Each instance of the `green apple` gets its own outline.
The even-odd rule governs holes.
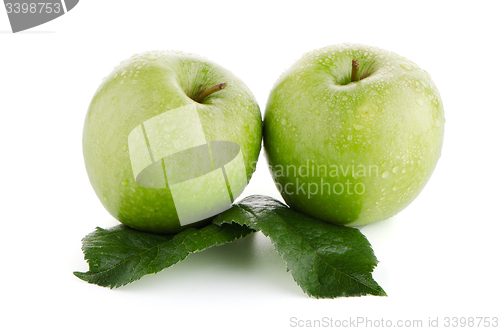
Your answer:
[[[444,116],[441,98],[428,73],[409,60],[392,52],[363,45],[344,44],[327,47],[307,53],[280,77],[270,93],[264,117],[264,145],[271,172],[284,199],[292,208],[325,221],[352,226],[358,226],[389,218],[402,210],[416,198],[429,179],[440,156],[444,131]]]
[[[85,121],[83,136],[83,151],[86,169],[93,189],[108,212],[122,223],[139,230],[157,233],[175,233],[187,227],[204,224],[212,216],[228,208],[246,186],[255,168],[261,145],[261,113],[253,95],[244,83],[227,70],[199,56],[177,52],[163,52],[157,51],[133,56],[116,67],[103,81],[91,101]]]

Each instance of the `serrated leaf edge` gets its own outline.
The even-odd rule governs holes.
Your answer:
[[[318,296],[314,295],[301,284],[296,278],[294,274],[291,270],[288,265],[288,261],[284,257],[284,252],[280,251],[277,246],[278,244],[266,233],[260,227],[255,226],[259,228],[254,230],[260,231],[267,237],[271,240],[274,248],[278,253],[284,262],[288,272],[290,272],[294,280],[300,287],[309,297],[322,298],[331,298],[326,296]],[[371,289],[375,292],[377,292],[382,296],[387,295],[384,290],[380,286],[374,287],[364,284],[357,279],[352,276],[341,271],[337,268],[333,266],[323,259],[321,255],[313,248],[307,240],[303,240],[319,258],[328,266],[335,270],[339,273],[353,280],[357,283],[363,286]],[[243,203],[237,205],[243,210],[248,213],[252,215],[254,219],[258,219],[258,216],[251,210],[247,210],[250,208]],[[294,231],[302,238],[304,237],[280,215],[277,215],[284,223]],[[353,250],[359,255],[369,259],[369,257],[354,249]],[[372,273],[379,261],[375,259],[375,265],[371,269]],[[367,240],[366,236],[365,236],[360,232],[364,239]],[[337,296],[333,296],[332,298],[341,297],[341,295]],[[343,241],[343,243],[352,248],[352,247]],[[281,208],[290,208],[282,204],[284,206]],[[371,245],[370,244],[370,248],[373,252]],[[362,296],[361,294],[355,296]],[[256,224],[253,221],[252,224]]]
[[[103,287],[109,287],[107,286],[103,286],[95,282],[90,281],[90,279],[84,279],[88,277],[88,278],[101,275],[108,273],[117,267],[126,263],[131,259],[141,255],[149,251],[154,248],[158,250],[155,258],[151,260],[148,266],[158,257],[160,246],[168,242],[164,241],[157,245],[148,248],[138,254],[132,256],[105,270],[99,272],[91,273],[90,270],[86,272],[80,272],[76,271],[72,273],[80,279],[89,283],[97,285]],[[200,252],[214,246],[220,246],[226,243],[217,242],[215,245],[207,247],[203,249],[199,249],[192,251],[187,252],[184,257],[182,257],[172,264],[166,267],[154,272],[147,273],[138,278],[130,280],[129,282],[118,285],[117,286],[109,285],[110,289],[118,288],[131,283],[147,275],[155,274],[176,264],[186,259],[189,254]],[[228,227],[222,228],[221,226],[215,225],[222,229],[206,238],[213,237],[225,231],[227,231]],[[194,231],[191,231],[191,233],[187,234],[180,244],[184,243]],[[243,237],[243,234],[239,234],[233,241],[234,241]],[[84,250],[85,261],[89,262],[90,258],[88,258]],[[87,238],[90,234],[82,238],[82,242]],[[104,230],[97,226],[96,230]]]

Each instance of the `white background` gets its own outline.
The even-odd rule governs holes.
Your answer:
[[[156,1],[85,0],[63,17],[22,33],[11,34],[6,11],[0,6],[0,141],[1,205],[0,276],[1,295],[0,326],[1,330],[149,330],[191,330],[214,327],[224,330],[289,330],[291,317],[306,319],[332,318],[338,320],[361,317],[378,320],[422,319],[427,326],[428,318],[463,317],[499,317],[499,203],[500,81],[498,24],[499,1],[419,1],[411,2],[363,1]],[[235,72],[252,90],[264,112],[269,91],[279,75],[306,51],[342,42],[361,43],[391,50],[412,60],[430,73],[443,98],[446,120],[445,143],[439,164],[426,188],[408,208],[391,219],[361,228],[371,243],[380,262],[373,275],[389,296],[316,300],[306,296],[295,283],[267,238],[258,233],[234,243],[189,256],[184,262],[119,289],[111,290],[88,284],[74,277],[71,272],[88,270],[81,251],[80,239],[97,227],[109,227],[118,224],[101,205],[88,182],[81,151],[81,134],[88,104],[101,81],[119,62],[135,53],[158,49],[181,50],[200,54]],[[258,171],[243,195],[265,194],[280,198],[266,169],[266,158],[261,157]]]

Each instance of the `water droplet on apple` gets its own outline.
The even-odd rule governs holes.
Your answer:
[[[347,138],[348,141],[351,141],[353,137],[352,135],[348,135]]]
[[[406,173],[407,170],[406,169],[402,169],[402,173]]]
[[[392,171],[393,173],[397,173],[398,169],[399,171],[399,166],[394,166],[396,167],[393,167]]]
[[[412,70],[411,66],[405,63],[404,63],[400,65],[401,68],[408,71],[412,71]]]
[[[362,125],[358,124],[354,124],[353,126],[356,130],[360,130],[364,128]]]
[[[424,104],[423,100],[419,98],[418,98],[415,100],[416,102],[419,106],[423,106]]]
[[[284,125],[288,124],[287,123],[287,119],[286,118],[282,118],[281,120],[281,124]]]
[[[386,172],[385,170],[382,174],[382,178],[388,178],[390,174],[390,172],[386,170]]]
[[[391,189],[394,191],[396,191],[398,189],[397,186],[395,186]]]
[[[120,183],[124,186],[128,186],[128,182],[129,181],[125,180]]]

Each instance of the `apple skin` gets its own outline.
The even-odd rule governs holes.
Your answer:
[[[372,47],[354,44],[343,44],[330,46],[307,53],[287,70],[276,82],[269,96],[264,117],[264,146],[271,173],[286,203],[292,208],[316,218],[338,224],[358,226],[386,219],[400,212],[416,198],[429,179],[441,154],[444,131],[444,115],[442,102],[438,90],[428,74],[414,63],[395,53]],[[352,62],[355,58],[359,63],[359,80],[351,82]]]
[[[261,145],[262,122],[260,110],[253,95],[246,85],[229,71],[214,63],[199,56],[180,52],[156,51],[135,55],[117,66],[104,80],[96,92],[89,106],[85,121],[83,133],[83,151],[86,169],[92,186],[101,202],[110,214],[124,224],[138,230],[156,233],[176,233],[187,227],[203,225],[207,220],[181,226],[177,215],[170,188],[155,189],[138,186],[134,177],[128,145],[128,136],[131,131],[145,121],[166,111],[196,103],[197,110],[207,141],[232,141],[240,146],[244,161],[247,183],[254,171]],[[194,101],[201,88],[206,89],[220,83],[226,83],[226,88],[210,95],[199,103]],[[199,191],[202,195],[207,188],[199,187]]]

